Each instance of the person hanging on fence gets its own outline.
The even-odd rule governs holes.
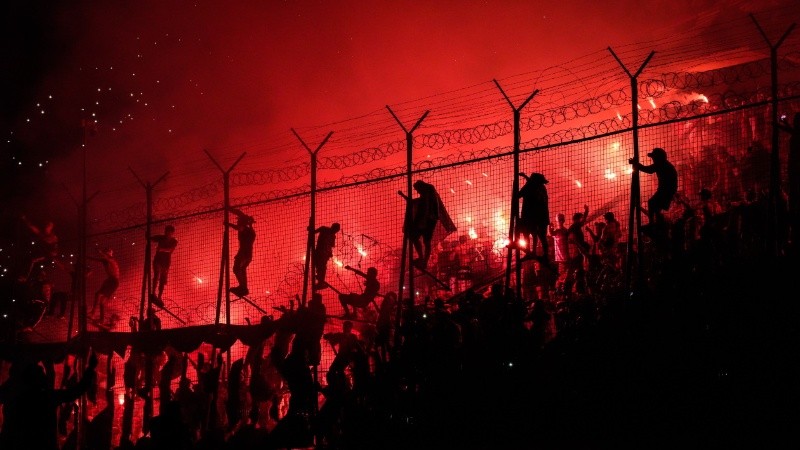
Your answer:
[[[668,210],[677,191],[678,185],[678,176],[677,171],[672,163],[667,159],[667,155],[664,149],[657,147],[647,154],[654,162],[650,165],[644,165],[640,163],[634,158],[629,159],[629,163],[637,170],[641,171],[648,174],[655,174],[657,178],[657,188],[653,195],[648,199],[647,204],[648,226],[653,227],[660,226],[665,224],[665,219],[663,213]]]
[[[536,257],[537,246],[540,245],[542,250],[541,260],[545,265],[549,265],[549,244],[547,238],[547,233],[550,222],[548,193],[545,185],[549,182],[542,173],[533,173],[529,176],[521,173],[518,175],[526,179],[525,185],[518,192],[515,198],[523,200],[522,210],[517,223],[514,241],[508,245],[512,248],[518,247],[520,238],[524,236],[529,243],[527,255],[523,259],[528,260]]]
[[[364,290],[362,294],[355,293],[339,294],[339,300],[345,312],[344,318],[354,318],[354,312],[349,308],[357,308],[361,309],[366,308],[372,303],[375,303],[375,299],[379,294],[380,284],[377,278],[378,272],[375,267],[369,267],[365,273],[348,265],[345,268],[364,278]]]
[[[34,224],[23,214],[21,220],[35,236],[35,247],[29,267],[26,273],[22,278],[30,277],[34,267],[37,263],[46,264],[55,264],[61,267],[61,263],[58,258],[59,244],[59,239],[54,230],[55,224],[51,221],[47,221],[42,228]]]
[[[404,232],[411,242],[417,257],[412,261],[417,268],[425,269],[431,256],[431,251],[434,239],[438,242],[457,229],[449,215],[435,187],[428,183],[418,180],[412,185],[419,195],[411,201],[411,214],[405,217],[404,226]]]
[[[237,216],[237,220],[235,224],[227,221],[225,225],[232,228],[237,231],[237,236],[239,245],[238,250],[234,258],[232,270],[239,286],[230,287],[230,292],[239,297],[247,296],[249,292],[247,274],[247,269],[253,258],[253,248],[256,235],[253,225],[255,221],[253,217],[246,214],[240,210],[232,207],[230,211]]]
[[[337,221],[328,226],[322,226],[313,231],[318,235],[316,245],[313,250],[313,262],[315,277],[314,290],[322,289],[327,287],[326,277],[328,261],[333,257],[333,249],[336,243],[336,234],[340,231],[341,227]]]
[[[158,306],[163,308],[163,304],[162,295],[168,278],[168,274],[171,263],[171,256],[177,246],[178,240],[174,237],[175,231],[175,226],[166,224],[164,234],[160,235],[151,236],[149,241],[157,243],[156,251],[152,261],[153,277],[153,281],[151,286],[150,301]]]
[[[87,257],[89,259],[101,262],[106,272],[106,277],[101,286],[95,293],[94,302],[89,314],[91,319],[104,324],[106,306],[113,296],[119,286],[120,269],[117,261],[114,256],[113,249],[109,248],[104,249],[98,250],[100,257]],[[98,311],[98,315],[94,314]]]

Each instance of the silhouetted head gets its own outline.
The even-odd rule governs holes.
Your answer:
[[[712,193],[710,190],[706,188],[702,188],[699,192],[698,194],[702,200],[707,200],[711,199],[712,195]]]
[[[239,224],[246,225],[252,225],[255,221],[253,217],[248,215],[241,214],[237,216],[237,221]]]
[[[662,148],[656,147],[646,155],[650,157],[654,160],[665,160],[667,159],[667,155],[664,149]]]
[[[609,211],[609,212],[604,213],[603,216],[606,221],[611,221],[615,220],[615,216],[614,213]]]
[[[174,233],[175,231],[175,227],[172,225],[166,225],[165,228],[165,234],[170,235]]]
[[[378,271],[377,270],[375,267],[369,267],[367,270],[367,275],[372,276],[377,276]]]
[[[535,183],[544,184],[548,184],[549,182],[542,173],[535,172],[530,175],[529,180],[530,181]]]
[[[338,222],[334,222],[333,224],[332,222],[331,228],[334,232],[338,232],[340,229],[340,225]]]
[[[561,223],[565,222],[566,219],[565,214],[561,213],[558,213],[556,217],[557,221],[557,222]]]
[[[583,213],[577,212],[578,213],[574,213],[572,217],[573,222],[577,222],[583,219]]]

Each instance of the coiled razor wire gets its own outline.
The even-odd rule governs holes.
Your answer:
[[[682,120],[710,113],[709,105],[721,105],[721,109],[713,112],[722,113],[727,109],[762,104],[772,95],[768,87],[745,92],[731,90],[709,94],[706,100],[698,99],[683,103],[676,100],[668,102],[656,108],[639,110],[639,124],[652,125],[667,121]],[[630,114],[617,114],[613,117],[539,136],[522,142],[522,146],[528,150],[563,144],[630,129],[632,123]],[[510,121],[501,121],[494,124],[422,135],[414,139],[415,146],[437,149],[460,143],[477,143],[502,136],[514,130]],[[168,211],[168,217],[186,217],[222,207],[217,202],[190,209],[186,206],[222,195],[222,181],[216,181],[171,197],[161,198],[154,203],[154,210],[158,215]],[[537,114],[522,122],[521,127],[526,130],[536,130],[552,126],[574,116],[592,113],[624,104],[628,97],[622,90],[612,94],[580,102],[580,108],[572,108],[569,113],[563,107],[546,114]],[[700,88],[705,83],[721,83],[744,74],[761,73],[762,67],[754,63],[745,65],[735,71],[718,70],[719,74],[708,74],[687,79],[688,74],[672,75],[668,85],[664,79],[644,81],[648,94],[661,92],[663,86],[686,89]],[[298,180],[310,175],[310,164],[305,163],[286,168],[231,174],[232,185],[237,187],[260,186]],[[347,156],[321,158],[321,166],[326,169],[345,169],[384,159],[388,156],[405,150],[405,142],[399,141],[355,152]],[[123,209],[108,212],[101,222],[106,230],[136,226],[143,221],[146,211],[145,205],[140,203]],[[344,185],[400,176],[406,172],[406,167],[375,168],[360,174],[343,176],[336,180],[321,183],[319,187],[329,189]],[[472,150],[462,149],[451,155],[416,163],[416,170],[424,170],[443,164],[468,161],[502,154],[499,148]],[[308,189],[307,185],[294,188],[267,191],[240,198],[243,204],[253,204],[305,194]],[[781,98],[791,97],[800,92],[800,81],[782,84],[779,94]]]

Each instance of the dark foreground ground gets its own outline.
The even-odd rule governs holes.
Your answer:
[[[347,439],[352,447],[391,448],[555,448],[575,449],[608,448],[753,448],[797,448],[800,425],[800,349],[798,283],[800,275],[795,258],[780,258],[740,263],[687,281],[665,278],[658,287],[608,305],[598,322],[551,342],[539,356],[512,367],[468,373],[414,405],[410,423],[376,430],[366,425]]]

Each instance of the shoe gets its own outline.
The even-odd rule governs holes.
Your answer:
[[[155,306],[160,307],[158,308],[164,309],[164,304],[162,300],[157,296],[151,293],[150,298],[150,303]]]
[[[249,290],[240,286],[235,286],[237,287],[231,287],[228,291],[240,298],[247,295],[249,292]]]

